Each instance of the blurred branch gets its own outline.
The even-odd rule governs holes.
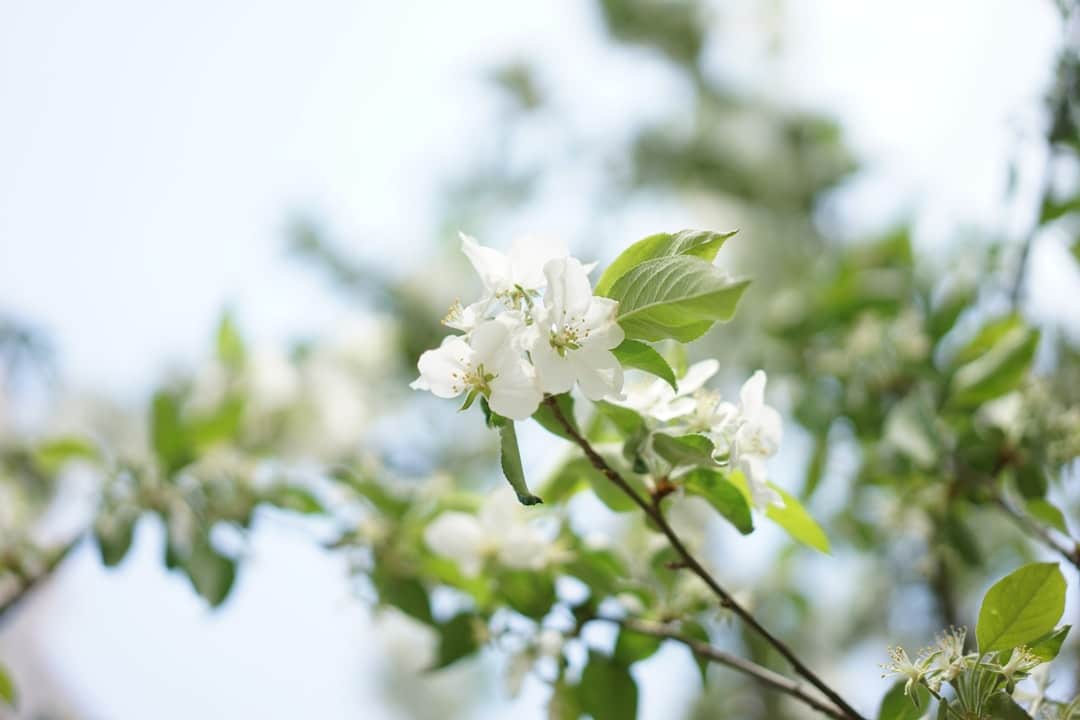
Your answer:
[[[73,539],[47,554],[47,558],[37,567],[28,570],[22,562],[16,559],[9,563],[5,563],[11,573],[17,578],[18,586],[14,593],[0,601],[0,623],[6,620],[9,614],[25,600],[35,588],[44,583],[59,567],[72,551],[82,541],[82,535],[78,535]]]
[[[791,696],[821,713],[837,720],[846,720],[849,716],[809,693],[803,684],[755,663],[714,647],[706,642],[683,636],[675,629],[664,625],[633,619],[620,619],[597,615],[594,619],[612,623],[636,633],[662,639],[669,639],[685,645],[697,656],[730,668],[754,678],[761,683],[773,689]]]
[[[1070,538],[1072,547],[1055,536],[1051,531],[1029,515],[1014,505],[1002,490],[994,495],[994,501],[1014,522],[1024,532],[1059,554],[1080,570],[1080,543]]]
[[[722,606],[732,611],[735,615],[790,663],[796,673],[805,679],[824,694],[842,713],[839,717],[849,720],[866,720],[808,666],[799,659],[789,647],[761,624],[753,614],[738,603],[688,550],[678,535],[670,525],[661,509],[662,494],[654,496],[651,502],[640,496],[617,471],[612,468],[593,448],[590,443],[565,416],[554,397],[549,395],[544,401],[566,433],[581,449],[594,467],[633,501],[659,531],[663,534],[686,568],[699,577],[718,598]]]

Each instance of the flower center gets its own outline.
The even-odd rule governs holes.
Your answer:
[[[550,345],[561,357],[565,357],[567,350],[577,350],[581,348],[581,343],[589,336],[589,331],[581,322],[577,321],[554,326],[550,332],[549,337]]]

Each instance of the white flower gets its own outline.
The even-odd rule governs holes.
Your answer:
[[[464,574],[474,576],[479,573],[486,559],[495,558],[504,566],[515,569],[540,570],[557,557],[558,553],[545,533],[529,522],[527,515],[509,488],[502,487],[490,494],[476,515],[455,511],[442,512],[424,531],[424,540],[432,551],[456,561]]]
[[[569,257],[549,261],[544,267],[548,285],[543,305],[534,309],[529,346],[532,361],[536,368],[539,385],[544,392],[555,394],[569,391],[576,381],[589,400],[598,400],[611,396],[620,397],[623,380],[622,366],[610,351],[624,340],[624,332],[616,322],[617,302],[606,298],[594,297],[585,269],[577,259]]]
[[[484,293],[480,300],[464,308],[459,302],[452,306],[444,322],[448,326],[468,331],[487,316],[495,304],[500,303],[507,309],[516,309],[523,303],[531,303],[531,296],[544,287],[547,279],[544,274],[545,264],[552,259],[565,258],[568,254],[566,245],[555,241],[544,241],[528,237],[515,240],[508,255],[481,245],[471,236],[460,233],[463,251],[482,281],[484,288]]]
[[[678,380],[678,391],[674,390],[664,379],[654,379],[626,387],[626,400],[615,403],[633,410],[643,416],[665,423],[694,413],[699,402],[695,396],[703,387],[707,381],[715,375],[719,368],[719,363],[714,359],[708,359],[691,365],[684,376]]]
[[[742,471],[750,487],[753,504],[763,508],[770,504],[782,504],[782,499],[778,493],[767,485],[766,460],[777,453],[782,437],[782,418],[776,410],[764,403],[764,391],[767,379],[764,371],[758,370],[741,387],[737,425],[732,423],[719,430],[718,435],[731,438],[731,466]]]
[[[493,411],[502,416],[516,420],[525,420],[535,412],[542,398],[530,369],[523,361],[510,323],[497,320],[481,323],[467,336],[448,336],[438,348],[424,352],[418,362],[420,377],[410,385],[413,389],[429,390],[438,397],[453,398],[467,392],[467,404],[478,395],[486,397]]]
[[[909,657],[906,651],[901,647],[889,648],[890,662],[882,667],[886,672],[883,677],[893,674],[899,675],[907,679],[904,690],[906,695],[911,696],[916,686],[922,682],[931,669],[932,656],[918,656],[914,662]]]

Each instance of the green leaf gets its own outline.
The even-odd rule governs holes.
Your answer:
[[[1060,651],[1062,645],[1071,630],[1071,625],[1065,625],[1045,635],[1029,644],[1029,651],[1044,662],[1049,662],[1056,658]]]
[[[726,519],[744,535],[752,532],[754,528],[750,507],[744,494],[721,473],[717,471],[699,468],[691,472],[683,478],[682,482],[687,493],[699,496],[705,499]]]
[[[627,667],[611,658],[590,650],[588,661],[582,673],[579,689],[579,695],[582,707],[595,720],[634,720],[637,716],[638,694],[637,686]]]
[[[647,261],[630,270],[612,287],[610,296],[619,301],[618,320],[629,338],[655,341],[670,337],[686,343],[701,336],[716,322],[730,320],[749,281],[734,279],[707,261],[691,256],[681,255]]]
[[[779,525],[795,540],[809,547],[827,554],[831,551],[828,538],[824,531],[797,499],[789,493],[770,482],[768,486],[779,494],[783,500],[784,506],[769,505],[765,510],[766,517]],[[728,480],[739,489],[748,503],[752,502],[749,487],[745,478],[739,470],[729,474]]]
[[[510,485],[514,491],[520,503],[527,506],[542,503],[541,499],[531,493],[526,482],[519,449],[514,423],[509,420],[504,420],[498,427],[500,436],[501,464],[503,472]]]
[[[608,296],[617,281],[633,268],[648,260],[681,255],[690,255],[712,262],[723,243],[737,232],[719,233],[704,231],[685,230],[675,234],[663,233],[650,236],[636,242],[621,253],[606,269],[597,283],[594,291],[595,295]]]
[[[579,697],[581,688],[570,684],[561,677],[554,687],[547,708],[547,720],[579,720],[584,711],[581,706]]]
[[[134,535],[134,531],[138,516],[130,512],[118,511],[113,511],[99,515],[94,523],[94,536],[98,546],[102,562],[107,567],[114,567],[120,564],[130,549]]]
[[[498,592],[510,607],[523,615],[538,620],[546,616],[557,599],[553,580],[548,576],[533,571],[507,571],[500,576]]]
[[[58,437],[41,442],[34,450],[34,462],[47,474],[55,474],[66,464],[74,460],[84,460],[92,462],[96,462],[101,459],[101,455],[97,447],[88,441],[78,437]]]
[[[1024,566],[994,584],[983,598],[976,629],[978,646],[981,653],[1008,650],[1034,641],[1052,630],[1064,611],[1066,583],[1057,563],[1032,563]]]
[[[410,616],[428,625],[435,625],[430,608],[430,603],[427,591],[417,579],[378,569],[371,574],[371,579],[379,596],[380,602],[395,607]]]
[[[326,511],[321,503],[312,492],[307,489],[293,485],[279,486],[272,492],[271,499],[274,504],[283,509],[302,514],[320,514]]]
[[[661,433],[657,433],[652,436],[652,446],[655,452],[668,462],[677,467],[686,466],[712,466],[716,464],[712,456],[714,445],[708,437],[698,434],[692,434],[676,437]]]
[[[559,437],[574,443],[574,439],[557,418],[551,407],[547,403],[542,403],[531,417],[545,429]],[[580,434],[574,415],[574,403],[572,397],[568,392],[555,396],[555,401],[562,415],[576,431]]]
[[[666,381],[677,392],[677,381],[674,371],[661,354],[649,345],[638,341],[627,339],[611,351],[623,367],[638,369],[656,376]]]
[[[1026,376],[1038,346],[1039,332],[1023,325],[1020,321],[1011,318],[1006,322],[996,322],[985,328],[975,340],[958,355],[967,361],[955,371],[949,389],[951,406],[969,408],[1005,394],[1017,388]]]
[[[177,470],[188,464],[193,458],[180,410],[179,399],[173,394],[167,391],[159,391],[152,399],[150,428],[152,445],[156,454],[165,476],[170,476]]]
[[[17,703],[17,691],[13,680],[7,668],[0,663],[0,700],[13,709]]]
[[[1010,695],[1003,691],[999,691],[990,697],[985,707],[986,713],[995,720],[1032,720],[1031,716],[1019,705],[1014,701]]]
[[[681,631],[684,636],[707,644],[711,644],[711,639],[706,629],[699,623],[695,621],[683,621],[681,624]],[[707,686],[707,677],[710,660],[699,655],[691,650],[691,653],[698,667],[703,687]]]
[[[233,586],[236,575],[236,561],[221,554],[213,548],[208,535],[203,534],[193,543],[190,554],[182,561],[182,567],[196,591],[214,607],[221,605],[227,597]]]
[[[1050,502],[1042,498],[1034,498],[1027,501],[1026,507],[1027,512],[1034,518],[1066,535],[1070,534],[1069,533],[1065,517],[1062,511]]]
[[[1071,247],[1071,253],[1078,263],[1080,260],[1080,238],[1079,240],[1074,241]]]
[[[479,647],[475,630],[475,626],[478,621],[478,616],[470,612],[462,612],[445,622],[438,625],[436,629],[439,635],[438,658],[430,670],[436,670],[444,668],[461,659],[475,652]]]
[[[620,631],[615,645],[613,657],[617,661],[627,666],[650,657],[658,650],[661,644],[661,639],[650,635],[639,633],[624,627]]]
[[[611,421],[623,436],[630,436],[639,431],[644,425],[644,421],[641,416],[632,410],[603,401],[598,401],[594,405],[600,413]]]
[[[928,690],[921,685],[917,686],[916,698],[910,698],[904,691],[906,681],[901,680],[895,684],[884,697],[877,715],[877,720],[918,720],[924,716],[928,707],[930,696]]]
[[[217,358],[225,367],[235,371],[241,369],[245,363],[246,351],[243,339],[236,324],[231,312],[225,312],[222,317],[218,326],[216,341]]]

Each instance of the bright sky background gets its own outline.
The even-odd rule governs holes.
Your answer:
[[[330,0],[295,3],[154,3],[114,0],[93,3],[0,1],[0,308],[42,324],[54,337],[65,378],[127,398],[138,399],[169,364],[199,358],[221,307],[233,303],[254,335],[269,341],[327,326],[344,312],[315,280],[294,268],[282,254],[282,233],[291,210],[313,209],[358,238],[356,251],[391,254],[397,263],[419,262],[433,227],[436,181],[462,159],[463,140],[486,130],[483,71],[497,61],[521,55],[542,61],[563,101],[575,100],[577,126],[598,134],[659,81],[639,52],[609,53],[593,5],[579,0],[362,3]],[[1050,3],[1025,0],[883,3],[825,0],[788,2],[787,53],[771,60],[762,45],[760,3],[726,2],[725,70],[747,89],[837,114],[870,171],[844,201],[857,226],[880,225],[908,208],[917,208],[921,242],[929,246],[958,226],[1012,227],[1000,204],[1005,168],[1018,145],[1026,168],[1037,103],[1047,81],[1057,28]],[[36,647],[23,672],[46,671],[64,684],[63,692],[101,719],[207,717],[396,717],[371,708],[379,650],[364,613],[351,598],[342,564],[279,531],[280,517],[258,533],[240,585],[222,613],[210,614],[180,579],[163,571],[155,528],[144,527],[133,557],[118,571],[105,573],[85,547],[14,624],[0,631],[0,647]],[[1040,277],[1065,277],[1076,269],[1059,261],[1064,246],[1052,242],[1040,247],[1033,262]],[[645,705],[662,718],[664,697],[646,690]],[[688,224],[673,216],[665,228]],[[528,707],[517,718],[540,717]]]

